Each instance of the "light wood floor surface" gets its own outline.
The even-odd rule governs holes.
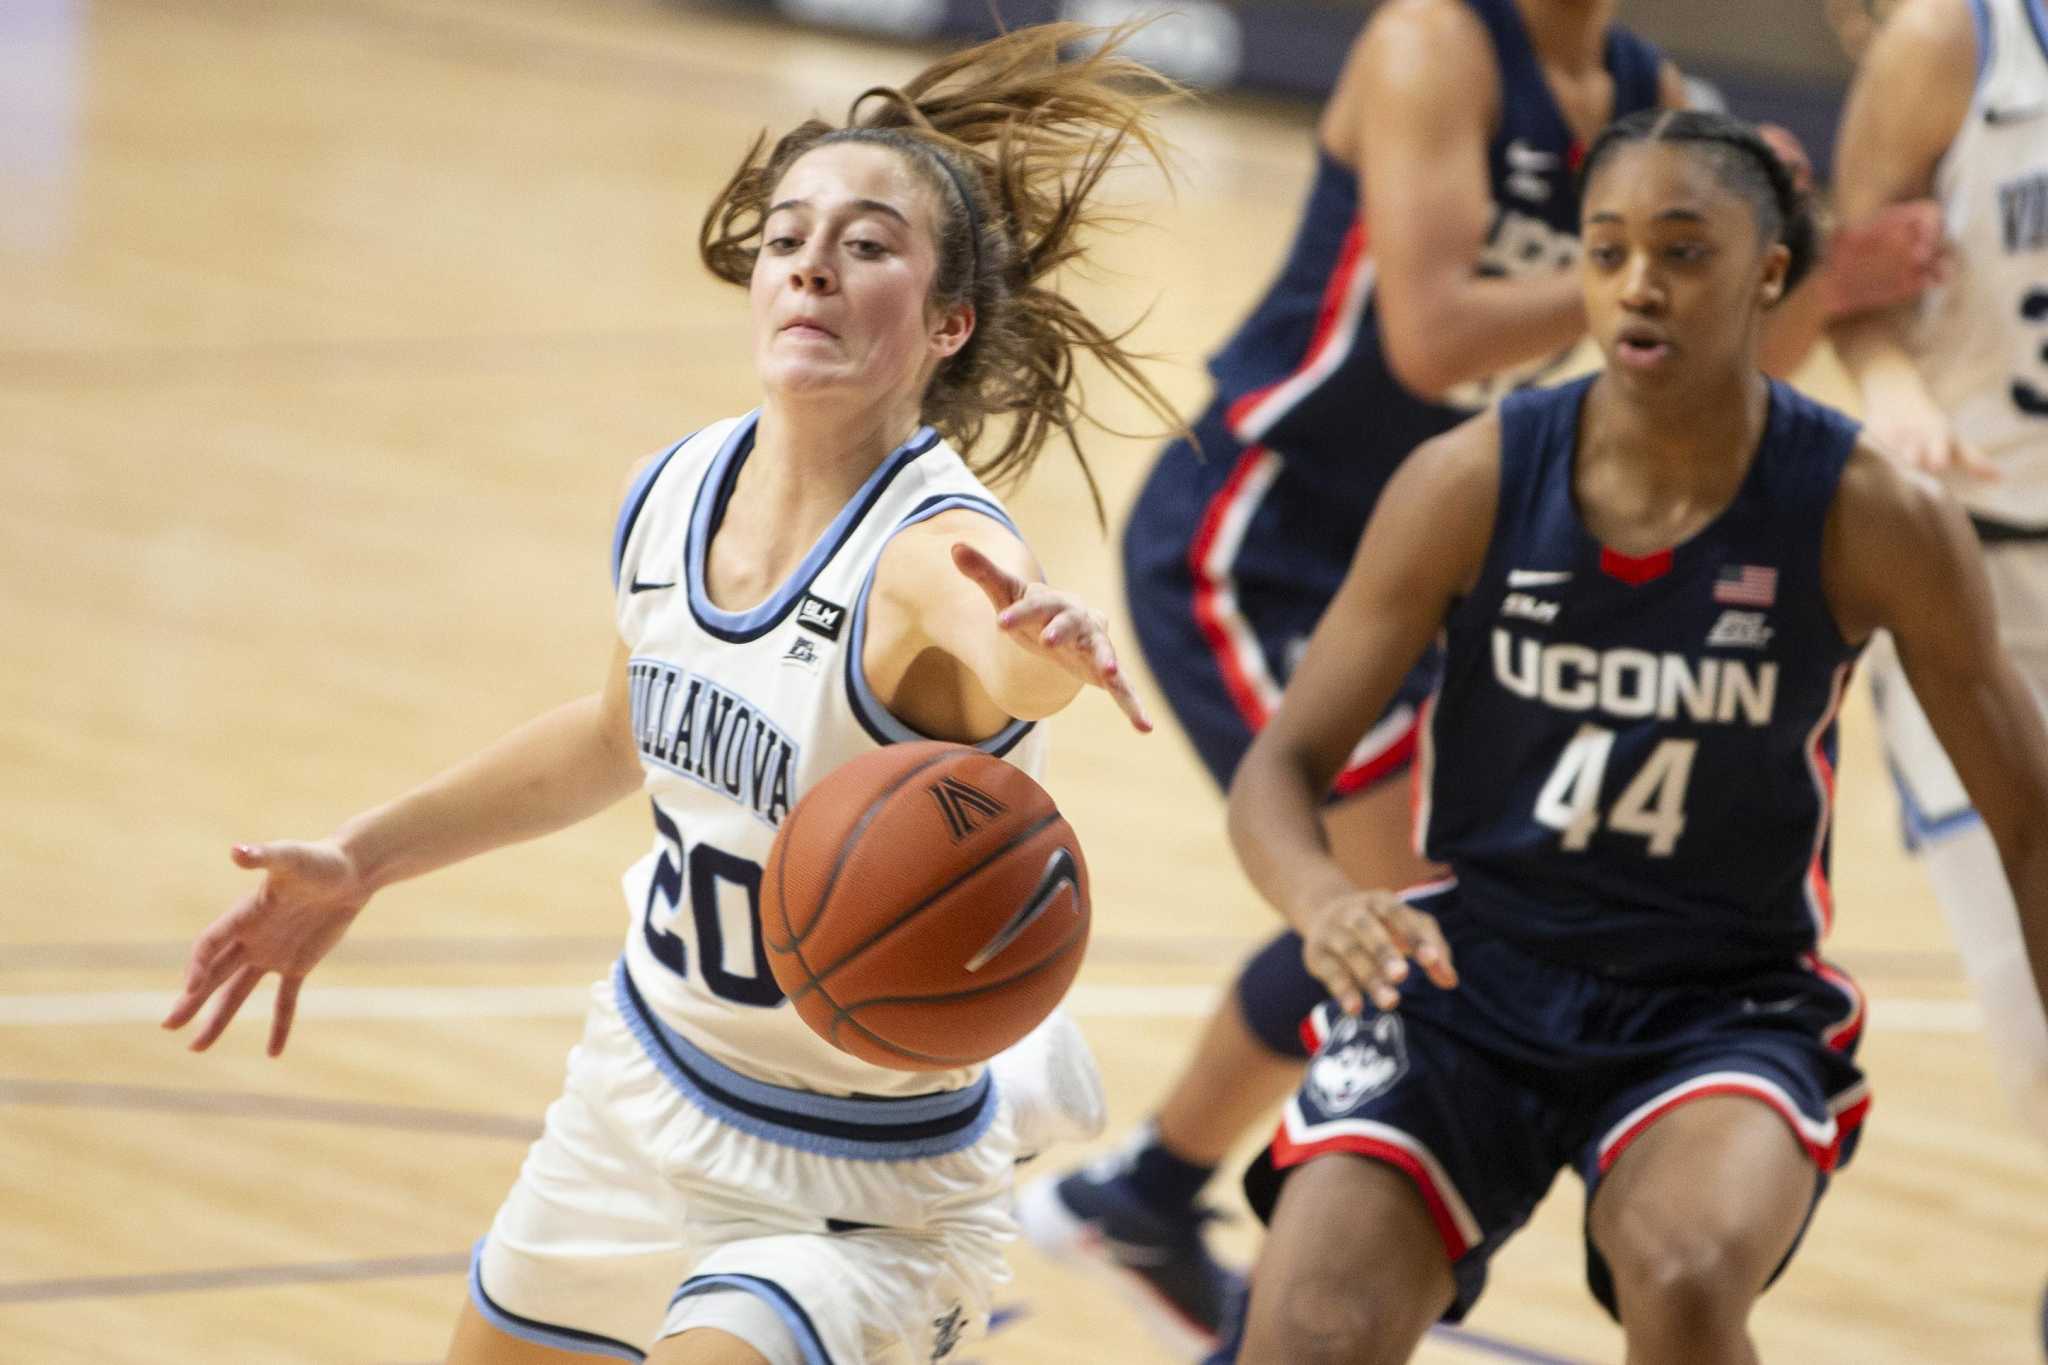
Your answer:
[[[749,137],[916,69],[915,53],[642,0],[11,0],[0,15],[0,886],[0,1361],[413,1362],[437,1358],[463,1291],[461,1265],[513,1175],[578,1027],[577,994],[614,956],[626,921],[615,878],[648,838],[635,801],[575,831],[388,892],[314,981],[288,1058],[260,1056],[266,991],[216,1053],[196,1058],[156,1030],[190,938],[247,885],[225,856],[231,840],[314,834],[599,680],[610,644],[606,556],[617,483],[635,457],[753,401],[742,299],[695,264],[696,216]],[[1864,1054],[1879,1096],[1866,1142],[1756,1326],[1769,1360],[2026,1362],[2048,1257],[2048,1164],[2005,1111],[1963,979],[1920,871],[1901,855],[1861,701],[1846,719],[1836,949],[1878,1002]],[[1220,836],[1220,802],[1172,729],[1141,741],[1096,697],[1058,721],[1052,785],[1091,851],[1099,933],[1077,1002],[1107,1076],[1118,1131],[1147,1114],[1214,992],[1273,921],[1246,889]],[[1199,360],[1270,278],[1310,166],[1306,111],[1219,101],[1171,117],[1185,178],[1175,201],[1135,174],[1115,183],[1146,223],[1110,243],[1085,295],[1106,321],[1137,319],[1173,396],[1192,412],[1206,393]],[[1618,1360],[1619,1338],[1582,1289],[1576,1183],[1566,1180],[1506,1254],[1470,1327],[1490,1340],[1573,1360]],[[972,1353],[985,1363],[1163,1361],[1100,1285],[1069,1282],[1022,1250],[1006,1297],[1023,1315]],[[1055,576],[1118,610],[1113,553],[1057,456],[1015,505]],[[1091,447],[1114,516],[1127,502],[1154,442],[1105,436]],[[1500,1359],[1484,1339],[1436,1339],[1426,1360]],[[1221,1240],[1242,1257],[1254,1240],[1241,1220]]]

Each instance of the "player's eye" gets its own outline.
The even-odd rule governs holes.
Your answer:
[[[1611,270],[1619,267],[1625,259],[1626,252],[1620,245],[1604,243],[1592,246],[1586,253],[1589,260],[1595,265],[1603,269]]]
[[[778,254],[785,254],[796,249],[801,243],[801,239],[787,234],[779,234],[767,239],[764,244],[767,249]]]

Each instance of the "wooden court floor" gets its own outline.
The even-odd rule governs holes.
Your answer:
[[[437,1358],[463,1290],[461,1270],[557,1086],[585,984],[608,965],[627,922],[614,879],[648,837],[637,801],[579,829],[386,894],[313,983],[288,1057],[267,1062],[249,1022],[205,1058],[156,1031],[190,938],[245,885],[225,856],[231,840],[313,834],[598,680],[610,646],[606,553],[616,485],[635,456],[752,402],[741,298],[694,264],[695,218],[748,136],[915,69],[914,54],[643,0],[8,0],[0,22],[0,886],[0,1362],[418,1362]],[[2048,1162],[2004,1110],[1974,1009],[1920,872],[1900,854],[1861,702],[1846,718],[1836,950],[1877,1002],[1864,1054],[1879,1097],[1866,1142],[1755,1326],[1772,1361],[2028,1361],[2048,1255]],[[1172,731],[1140,740],[1097,698],[1059,720],[1051,784],[1091,851],[1099,934],[1074,1002],[1102,1059],[1118,1130],[1144,1116],[1219,986],[1272,921],[1245,889],[1220,835],[1220,803]],[[1173,116],[1185,176],[1176,200],[1136,174],[1115,183],[1146,225],[1112,242],[1085,293],[1106,320],[1139,318],[1166,387],[1191,411],[1205,393],[1199,361],[1270,275],[1309,167],[1306,112],[1220,101]],[[1497,1266],[1468,1336],[1433,1339],[1426,1360],[1617,1360],[1620,1340],[1581,1287],[1578,1191],[1566,1180]],[[971,1354],[982,1363],[1163,1361],[1098,1284],[1070,1282],[1020,1249],[1009,1324]],[[1015,503],[1054,576],[1115,607],[1114,554],[1059,460]],[[1113,512],[1127,501],[1153,442],[1105,435],[1091,448]],[[1254,1241],[1242,1219],[1222,1239],[1240,1257]]]

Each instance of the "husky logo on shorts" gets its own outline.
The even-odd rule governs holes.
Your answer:
[[[962,1306],[955,1304],[944,1316],[934,1319],[933,1347],[930,1360],[936,1362],[951,1354],[963,1335],[965,1320]]]
[[[1409,1064],[1401,1020],[1394,1014],[1380,1014],[1369,1024],[1354,1015],[1341,1015],[1321,1053],[1310,1064],[1307,1080],[1310,1096],[1326,1114],[1337,1114],[1386,1091],[1407,1073]]]

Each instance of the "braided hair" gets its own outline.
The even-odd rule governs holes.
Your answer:
[[[1791,172],[1751,123],[1728,115],[1698,110],[1652,110],[1634,112],[1610,125],[1597,136],[1581,165],[1581,185],[1589,185],[1603,158],[1621,146],[1645,142],[1683,142],[1709,160],[1720,183],[1749,199],[1761,234],[1766,241],[1785,244],[1792,254],[1783,285],[1787,296],[1817,263],[1820,239],[1809,196],[1798,187]]]
[[[1186,432],[1173,407],[1123,346],[1129,332],[1107,333],[1060,290],[1056,272],[1085,258],[1084,233],[1110,219],[1089,200],[1104,175],[1132,149],[1163,166],[1167,148],[1152,124],[1156,105],[1181,93],[1177,85],[1117,51],[1133,26],[1105,30],[1054,22],[1017,30],[939,60],[901,87],[872,87],[853,101],[844,126],[813,117],[779,138],[763,157],[764,132],[707,210],[700,232],[700,254],[710,272],[745,287],[754,269],[770,193],[792,163],[812,150],[840,142],[893,149],[933,189],[940,222],[930,302],[941,307],[971,304],[976,324],[966,344],[939,365],[921,402],[921,416],[962,452],[977,475],[999,485],[1022,478],[1053,434],[1064,436],[1082,467],[1100,521],[1102,502],[1076,435],[1083,421],[1100,426],[1083,403],[1076,356],[1089,353],[1171,431]],[[1000,445],[986,454],[973,450],[991,418],[1010,420]]]

